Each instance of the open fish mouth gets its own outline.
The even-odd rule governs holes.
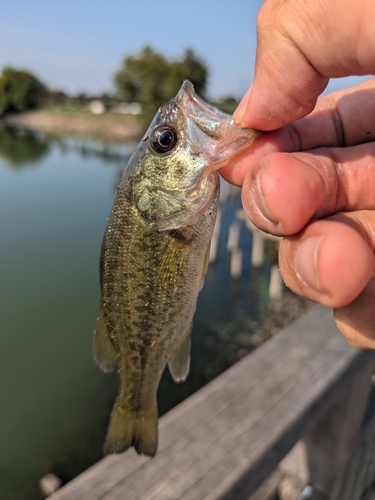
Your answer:
[[[176,104],[186,116],[193,120],[208,136],[218,140],[224,135],[228,122],[230,122],[230,117],[202,100],[195,92],[193,84],[189,81],[185,79],[175,99]]]
[[[199,140],[199,135],[190,130],[190,135],[194,137],[194,141],[197,148],[203,147],[205,152],[210,159],[208,167],[209,171],[220,169],[233,157],[252,143],[255,139],[261,135],[260,131],[248,128],[240,128],[234,125],[231,116],[210,105],[196,95],[193,84],[189,81],[185,80],[174,100],[176,105],[181,111],[188,118],[187,122],[193,123],[206,135],[206,141]],[[207,140],[209,138],[213,140]]]

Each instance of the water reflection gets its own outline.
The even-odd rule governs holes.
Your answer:
[[[109,144],[66,137],[49,136],[0,128],[0,236],[1,248],[0,271],[0,500],[39,500],[38,480],[47,473],[56,473],[65,483],[100,458],[109,415],[117,389],[117,376],[102,374],[92,360],[92,335],[99,302],[98,261],[102,236],[119,177],[134,145]],[[252,233],[240,222],[239,246],[244,256],[241,276],[233,281],[229,271],[230,262],[227,250],[228,232],[241,205],[237,192],[221,201],[221,223],[215,262],[209,266],[204,287],[199,297],[192,335],[192,358],[191,371],[186,384],[174,384],[168,373],[164,373],[158,394],[160,415],[165,412],[250,351],[292,316],[302,300],[286,292],[279,301],[269,301],[270,270],[277,260],[275,244],[266,242],[263,263],[258,269],[251,266]],[[16,168],[31,165],[39,168]]]
[[[8,163],[11,167],[17,168],[28,165],[35,164],[41,160],[47,153],[49,149],[49,142],[44,135],[33,132],[10,127],[0,126],[0,157]]]
[[[129,158],[133,150],[133,146],[129,144],[107,143],[105,142],[66,136],[50,135],[49,140],[57,145],[59,149],[62,153],[69,153],[74,152],[83,158],[96,158],[102,160],[107,164],[121,164],[122,169],[123,169]]]
[[[9,127],[0,124],[0,157],[13,167],[28,166],[39,163],[45,155],[49,152],[51,145],[55,145],[59,149],[62,154],[69,153],[75,153],[84,158],[96,158],[102,160],[107,164],[112,164],[121,165],[121,170],[127,162],[134,148],[134,145],[113,143],[113,144],[97,141],[53,134],[47,134],[24,129]]]

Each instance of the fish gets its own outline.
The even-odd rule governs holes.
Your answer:
[[[220,184],[218,170],[259,136],[260,132],[236,127],[229,116],[213,107],[197,96],[191,83],[185,80],[176,97],[160,108],[125,168],[118,186],[103,238],[100,259],[101,300],[94,338],[94,359],[105,373],[117,368],[120,382],[118,394],[113,407],[104,446],[104,453],[121,453],[133,446],[137,453],[152,457],[156,455],[158,444],[157,389],[166,364],[176,383],[187,380],[190,364],[191,330],[198,294],[202,287],[209,259],[210,243],[218,208]]]

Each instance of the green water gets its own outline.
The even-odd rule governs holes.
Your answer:
[[[52,471],[66,482],[102,457],[102,446],[110,411],[117,388],[116,375],[102,374],[92,361],[92,337],[99,298],[98,261],[101,240],[117,182],[133,147],[98,143],[69,138],[53,138],[34,133],[0,128],[0,500],[30,500],[42,498],[38,488],[38,479]],[[251,269],[249,256],[245,260],[242,278],[235,283],[230,280],[226,245],[228,228],[240,203],[239,197],[232,197],[222,204],[223,220],[217,261],[209,267],[204,288],[200,296],[193,330],[192,369],[186,384],[176,386],[165,372],[159,391],[159,409],[162,414],[247,353],[259,342],[259,335],[268,336],[266,325],[273,307],[268,298],[269,269],[276,260],[276,251],[272,243],[267,250],[265,264],[258,270]],[[251,234],[242,227],[240,244],[246,255],[250,256]]]

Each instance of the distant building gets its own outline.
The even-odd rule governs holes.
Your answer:
[[[98,100],[94,100],[90,102],[88,107],[89,107],[90,112],[96,115],[100,115],[105,113],[106,109],[105,106],[102,101]]]
[[[112,111],[116,113],[125,114],[138,115],[142,112],[142,108],[140,104],[135,102],[130,103],[122,102],[112,108]]]

